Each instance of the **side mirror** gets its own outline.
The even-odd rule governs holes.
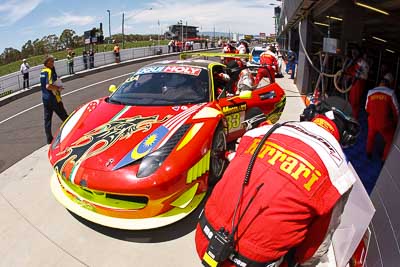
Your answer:
[[[249,99],[253,98],[252,97],[252,91],[247,90],[245,91],[241,91],[239,95],[239,98],[244,100]]]
[[[117,87],[114,85],[110,85],[108,90],[109,90],[110,93],[114,93],[116,91]]]

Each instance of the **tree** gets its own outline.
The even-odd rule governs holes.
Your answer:
[[[84,38],[83,34],[82,36],[75,35],[74,37],[73,35],[73,42],[72,47],[75,47],[73,48],[84,46]]]
[[[37,39],[33,41],[34,51],[34,55],[41,55],[46,53],[44,42],[41,40]]]
[[[43,42],[46,52],[52,52],[57,50],[58,45],[59,41],[58,37],[54,34],[50,34],[52,35],[44,36],[41,41]]]
[[[9,48],[5,48],[3,53],[0,56],[1,60],[3,64],[7,64],[21,59],[21,52],[18,50],[11,47]]]
[[[34,45],[33,45],[31,40],[29,40],[22,46],[21,53],[22,57],[26,58],[34,55]]]
[[[76,36],[76,34],[74,30],[68,29],[64,29],[60,36],[59,40],[62,47],[63,46],[65,48],[73,47],[74,45],[74,36]]]

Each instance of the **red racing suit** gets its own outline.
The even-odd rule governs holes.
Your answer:
[[[352,85],[349,94],[349,101],[352,107],[352,111],[354,119],[358,119],[359,111],[361,107],[361,99],[364,92],[365,84],[366,86],[366,81],[368,77],[369,67],[367,63],[363,58],[359,58],[355,64],[350,67],[346,72],[351,75],[353,79]]]
[[[272,133],[262,147],[252,170],[249,182],[245,188],[235,223],[259,185],[264,183],[263,187],[259,190],[252,203],[240,222],[235,240],[235,252],[241,256],[266,266],[272,262],[277,262],[276,266],[284,266],[284,264],[279,265],[280,260],[290,250],[295,247],[295,261],[305,265],[315,263],[328,250],[331,235],[339,223],[339,218],[347,196],[355,180],[340,146],[334,137],[322,128],[311,122],[298,122],[281,126]],[[272,126],[266,125],[247,132],[242,138],[235,156],[221,179],[217,184],[205,205],[203,215],[210,227],[218,230],[222,227],[231,232],[233,215],[250,159],[261,139]],[[209,243],[210,232],[198,223],[196,230],[196,247],[199,257],[203,258]],[[220,266],[249,266],[232,256]]]
[[[265,51],[267,52],[263,52],[260,56],[260,65],[265,67],[266,65],[267,69],[263,68],[259,68],[255,79],[255,83],[258,84],[261,80],[264,77],[268,77],[271,79],[271,83],[275,82],[275,73],[278,68],[278,63],[276,57],[274,53],[270,51]]]
[[[391,146],[397,123],[399,116],[399,106],[394,91],[386,87],[376,87],[368,92],[367,101],[365,107],[368,114],[368,128],[367,149],[367,153],[371,154],[373,150],[375,137],[377,133],[381,134],[385,142],[385,146],[382,159],[385,160],[389,152]]]
[[[228,44],[223,48],[223,53],[232,54],[237,54],[238,52],[238,50],[234,47]],[[236,60],[236,58],[230,57],[224,57],[222,63],[226,65],[231,61]]]

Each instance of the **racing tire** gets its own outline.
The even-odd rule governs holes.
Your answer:
[[[228,164],[225,154],[227,149],[226,136],[222,125],[220,123],[216,129],[213,137],[211,150],[210,161],[208,184],[209,186],[213,186],[221,179],[224,172]]]

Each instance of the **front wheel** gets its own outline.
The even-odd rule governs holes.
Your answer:
[[[227,149],[226,138],[222,125],[220,124],[215,131],[212,143],[210,161],[210,169],[208,181],[208,184],[212,186],[216,184],[221,178],[225,169],[226,169],[228,163],[225,157],[226,149]]]

